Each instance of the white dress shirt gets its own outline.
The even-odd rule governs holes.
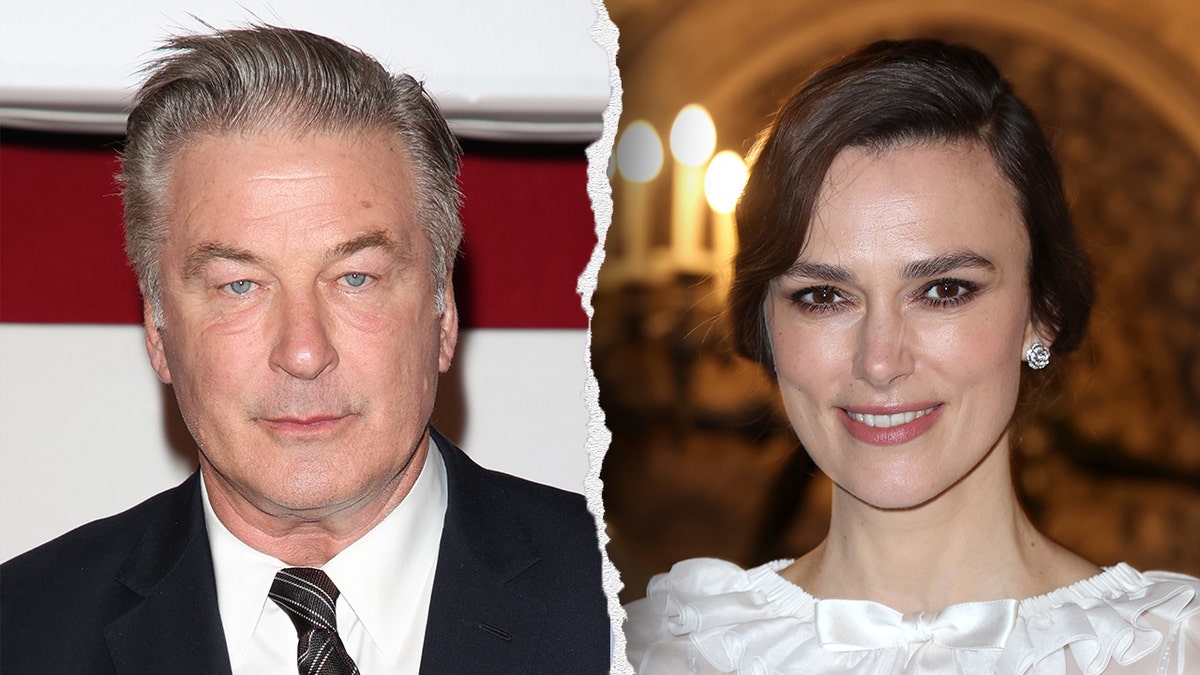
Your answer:
[[[426,460],[412,490],[388,516],[369,532],[337,555],[322,567],[341,592],[336,607],[338,634],[362,673],[379,674],[418,673],[447,500],[446,471],[439,451],[431,438]],[[212,509],[206,487],[202,486],[203,504],[215,571],[219,610],[234,675],[273,675],[297,672],[297,631],[288,616],[267,596],[277,570],[290,566],[243,543],[223,525]]]

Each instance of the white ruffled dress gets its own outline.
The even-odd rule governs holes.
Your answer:
[[[1061,674],[1176,675],[1200,673],[1200,578],[1165,572],[1140,572],[1123,563],[1097,575],[1035,598],[955,604],[935,613],[904,615],[882,604],[867,601],[816,599],[778,574],[793,561],[781,560],[748,570],[718,559],[695,559],[679,563],[650,582],[646,598],[627,605],[627,654],[639,675],[737,673],[745,675],[861,673],[879,675],[907,673],[970,674]]]

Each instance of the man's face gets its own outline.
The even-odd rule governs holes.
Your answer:
[[[443,313],[437,312],[429,244],[418,219],[413,170],[406,152],[390,135],[371,133],[341,136],[263,133],[201,137],[173,160],[165,213],[169,224],[160,259],[163,282],[163,327],[154,326],[147,308],[147,346],[153,366],[163,381],[172,383],[182,414],[201,449],[201,464],[211,494],[240,508],[249,506],[270,515],[317,519],[387,500],[403,481],[410,458],[423,459],[438,375],[449,367],[456,339],[456,312],[448,279]]]

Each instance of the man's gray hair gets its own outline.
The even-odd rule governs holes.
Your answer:
[[[416,211],[432,247],[431,264],[439,313],[444,310],[444,286],[461,241],[460,194],[457,179],[461,149],[439,110],[419,82],[407,75],[392,75],[373,57],[336,41],[304,31],[264,26],[171,37],[160,50],[161,55],[147,67],[148,78],[134,97],[118,181],[122,185],[127,253],[144,297],[150,302],[156,325],[163,325],[160,249],[167,232],[165,196],[172,160],[191,142],[202,136],[286,129],[298,133],[340,134],[379,131],[397,135],[415,168]]]

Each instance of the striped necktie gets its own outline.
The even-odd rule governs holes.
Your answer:
[[[298,633],[297,657],[300,675],[359,675],[359,670],[349,655],[336,631],[336,601],[339,595],[338,589],[323,571],[313,568],[284,568],[277,573],[268,596],[289,615]]]

